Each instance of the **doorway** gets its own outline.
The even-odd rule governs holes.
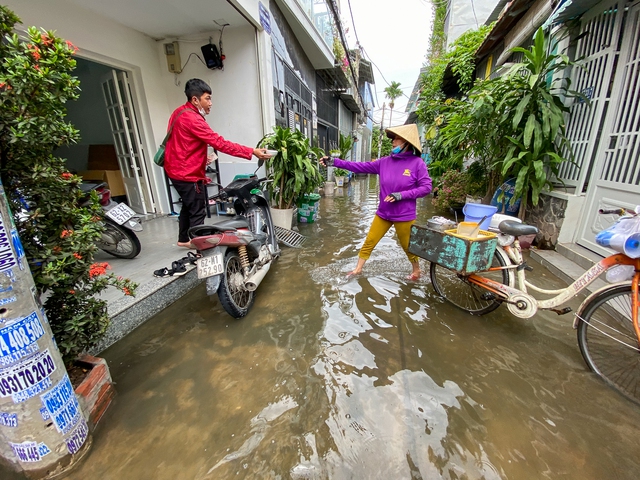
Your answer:
[[[128,81],[128,73],[99,63],[81,58],[77,58],[77,66],[73,73],[80,81],[81,94],[78,100],[67,103],[67,119],[80,133],[80,139],[77,144],[62,147],[56,150],[53,154],[67,159],[68,169],[88,180],[96,181],[100,180],[108,183],[113,196],[118,201],[126,203],[139,214],[154,213],[154,201],[146,165],[147,154],[138,124],[137,110]]]

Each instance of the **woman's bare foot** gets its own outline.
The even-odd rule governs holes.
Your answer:
[[[195,249],[191,242],[177,242],[177,246],[190,249]]]
[[[420,279],[421,277],[421,272],[419,271],[415,272],[413,272],[405,278],[408,280],[411,281],[416,281]]]

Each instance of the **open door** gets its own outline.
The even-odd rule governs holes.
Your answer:
[[[145,214],[150,210],[146,207],[153,205],[152,196],[149,185],[144,152],[133,105],[131,92],[126,72],[113,70],[102,82],[102,88],[111,127],[117,157],[123,179],[129,206],[138,213]]]

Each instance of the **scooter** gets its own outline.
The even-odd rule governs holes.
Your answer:
[[[206,289],[209,296],[217,293],[224,310],[236,319],[246,316],[255,300],[256,290],[265,277],[272,264],[281,254],[267,199],[261,187],[267,179],[257,177],[255,173],[251,177],[235,180],[226,187],[219,186],[220,192],[211,198],[217,201],[227,201],[233,199],[233,207],[236,213],[234,217],[213,225],[202,225],[193,227],[188,231],[191,242],[201,256],[196,262],[198,278],[206,279]],[[263,164],[260,160],[258,168]]]
[[[90,192],[95,191],[98,196],[99,202],[104,212],[104,225],[105,229],[101,237],[96,243],[99,248],[109,254],[119,258],[128,259],[134,258],[141,252],[141,244],[135,232],[142,231],[142,226],[134,212],[128,205],[114,201],[111,196],[107,183],[87,183],[80,184],[81,190],[86,194],[80,201],[81,207],[91,201]]]

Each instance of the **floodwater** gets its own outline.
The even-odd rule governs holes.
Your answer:
[[[578,348],[571,315],[540,313],[530,320],[514,319],[504,306],[486,317],[472,317],[437,298],[427,277],[413,284],[404,280],[411,267],[392,234],[383,239],[360,277],[345,281],[344,274],[352,269],[377,204],[377,178],[357,179],[331,199],[322,197],[319,221],[299,228],[309,239],[303,249],[286,249],[259,289],[255,305],[247,317],[236,321],[225,313],[216,297],[207,298],[203,284],[105,352],[119,394],[94,433],[91,452],[67,478],[76,479],[494,479],[637,479],[640,468],[640,407],[626,400],[587,371]],[[535,262],[532,279],[543,286],[563,284]],[[423,221],[434,214],[428,197],[419,203],[419,217]]]

